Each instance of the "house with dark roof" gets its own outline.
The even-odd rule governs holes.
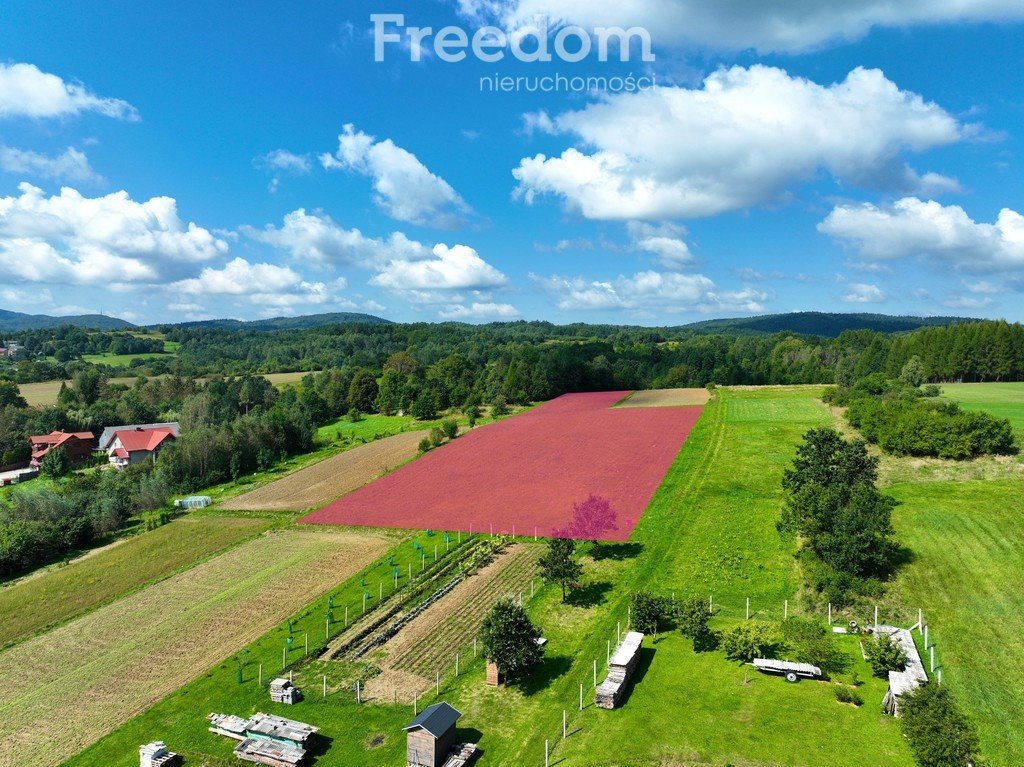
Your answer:
[[[155,461],[158,453],[166,444],[175,440],[176,436],[174,430],[166,427],[150,428],[137,427],[133,429],[116,431],[105,449],[107,453],[110,464],[119,469],[145,461]]]
[[[461,716],[460,712],[445,702],[440,702],[425,709],[410,723],[402,729],[407,732],[407,766],[412,767],[442,767],[448,762],[450,753],[455,745],[456,731],[456,723]]]
[[[28,437],[31,448],[31,454],[30,465],[35,468],[39,467],[46,455],[57,448],[62,449],[69,460],[74,465],[78,465],[88,462],[92,454],[94,439],[93,432],[80,432],[72,433],[61,431],[55,431],[45,435],[35,435]]]

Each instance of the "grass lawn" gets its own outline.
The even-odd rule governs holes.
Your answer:
[[[758,612],[777,614],[796,586],[789,546],[775,533],[781,473],[804,430],[828,422],[828,411],[812,399],[816,389],[723,390],[708,406],[627,545],[606,546],[596,561],[587,556],[586,587],[564,606],[557,587],[545,585],[527,605],[549,641],[545,664],[522,684],[505,689],[484,688],[480,661],[468,663],[470,649],[451,647],[451,655],[462,650],[462,676],[445,669],[440,694],[463,711],[461,738],[478,741],[484,752],[480,765],[543,764],[545,739],[551,741],[554,762],[581,766],[713,764],[831,766],[839,762],[911,767],[912,759],[895,723],[878,715],[883,686],[872,679],[860,688],[866,704],[859,709],[837,703],[830,685],[806,682],[796,685],[752,674],[744,686],[744,670],[717,652],[696,654],[678,634],[646,642],[636,685],[623,708],[610,713],[593,707],[592,663],[603,664],[609,637],[614,638],[618,621],[625,625],[629,595],[639,587],[667,594],[713,593],[724,609],[716,621],[721,628],[733,623],[747,595]],[[299,671],[296,679],[307,691],[307,701],[294,708],[270,704],[265,691],[255,684],[256,664],[263,663],[265,676],[276,673],[287,630],[283,626],[251,646],[244,684],[235,682],[236,664],[230,659],[66,763],[77,767],[134,765],[138,744],[159,738],[197,764],[231,765],[231,742],[206,732],[204,716],[211,711],[244,714],[263,709],[320,725],[330,747],[315,760],[321,766],[401,764],[405,741],[400,729],[413,716],[410,703],[357,705],[349,685],[357,670],[340,663],[318,663]],[[321,633],[326,607],[322,599],[297,616],[297,635]],[[336,604],[358,598],[364,589],[357,575],[336,592]],[[329,697],[321,697],[319,673],[329,673]],[[562,711],[567,711],[570,739],[561,743]],[[579,684],[583,684],[586,710],[578,711]],[[421,707],[435,701],[433,690],[420,700]],[[401,558],[409,553],[405,544],[394,553]],[[856,645],[844,640],[853,658]]]
[[[1024,441],[1024,383],[1016,382],[1012,383],[989,383],[945,384],[941,386],[943,396],[957,401],[967,410],[984,410],[995,416],[1009,419],[1018,437],[1018,442]]]
[[[96,354],[86,354],[82,356],[83,361],[93,364],[115,367],[129,366],[133,360],[143,360],[166,359],[170,356],[166,351],[162,353],[152,353],[122,354],[118,355],[107,352]]]
[[[949,684],[980,727],[983,753],[993,767],[1015,767],[1024,763],[1024,639],[1024,592],[1021,587],[1021,575],[1024,571],[1024,483],[1018,480],[992,480],[967,482],[932,482],[895,485],[887,490],[903,503],[894,514],[898,536],[914,552],[914,560],[899,577],[893,594],[908,607],[922,606],[943,668],[943,684]]]
[[[47,381],[19,385],[20,394],[26,399],[29,406],[47,406],[56,404],[62,381]],[[109,383],[131,386],[136,381],[136,377],[109,378]],[[65,381],[69,386],[71,385],[71,381]]]
[[[174,521],[155,530],[138,534],[63,566],[57,566],[0,589],[0,648],[76,616],[151,582],[192,566],[212,554],[270,528],[274,521],[256,517],[241,518],[194,514]]]

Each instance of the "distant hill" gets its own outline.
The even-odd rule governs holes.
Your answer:
[[[21,331],[55,327],[66,324],[86,329],[92,329],[108,331],[113,330],[134,329],[136,325],[118,318],[95,314],[88,315],[66,316],[35,315],[9,311],[0,309],[0,333]]]
[[[339,312],[290,317],[282,317],[260,320],[246,321],[230,319],[224,319],[176,323],[173,327],[184,327],[188,328],[207,327],[222,329],[246,329],[264,331],[271,331],[303,329],[335,324],[391,324],[390,320],[372,315],[360,313]]]
[[[977,322],[979,319],[960,317],[936,317],[894,316],[878,314],[853,313],[798,312],[794,313],[765,315],[752,317],[709,320],[690,324],[682,327],[701,333],[753,334],[768,334],[782,332],[829,337],[835,337],[848,330],[871,330],[882,333],[893,333],[906,332],[929,326],[943,326],[963,322]]]

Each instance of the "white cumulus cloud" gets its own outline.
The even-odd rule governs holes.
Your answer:
[[[67,82],[57,75],[43,72],[34,65],[26,63],[0,64],[0,118],[16,117],[47,118],[79,114],[83,112],[94,112],[110,117],[133,121],[139,119],[138,112],[132,105],[120,99],[97,96],[80,83]]]
[[[590,280],[583,277],[531,276],[538,285],[556,300],[558,308],[566,311],[623,309],[644,312],[651,310],[667,313],[728,311],[761,312],[769,294],[749,287],[738,291],[719,291],[711,279],[703,275],[671,272],[643,271],[629,277],[621,275],[611,280]]]
[[[179,217],[175,200],[168,197],[155,197],[143,202],[134,201],[123,191],[89,199],[71,187],[62,188],[59,195],[46,196],[42,190],[27,183],[21,183],[18,196],[0,197],[0,274],[19,280],[71,284],[108,285],[119,283],[155,283],[179,273],[184,265],[206,261],[227,252],[228,245],[206,229],[184,221]]]
[[[346,299],[342,299],[336,294],[347,286],[345,280],[340,278],[330,285],[320,282],[309,282],[291,268],[267,263],[251,263],[241,258],[235,258],[219,269],[210,267],[204,268],[198,277],[182,280],[168,286],[170,291],[185,296],[235,297],[244,299],[253,305],[279,308],[305,304],[314,305],[342,302],[349,305]]]
[[[662,265],[670,269],[690,264],[694,259],[689,247],[684,238],[686,231],[683,227],[669,223],[657,225],[636,221],[632,221],[627,224],[627,230],[632,239],[634,249],[650,253],[658,257]]]
[[[920,175],[909,166],[902,155],[956,142],[969,137],[975,126],[965,126],[939,106],[898,87],[880,71],[856,68],[843,81],[825,86],[770,66],[724,68],[708,76],[700,88],[660,87],[644,93],[617,94],[550,119],[553,131],[577,137],[579,144],[554,157],[539,155],[522,159],[513,174],[518,182],[517,193],[530,203],[543,194],[553,194],[587,218],[613,220],[659,220],[704,217],[785,200],[795,186],[825,171],[839,181],[867,188],[931,194],[955,188],[956,182],[934,173]]]
[[[854,283],[846,286],[847,290],[842,297],[842,301],[850,303],[878,303],[886,300],[886,295],[880,288],[872,284]]]
[[[371,280],[371,284],[397,291],[487,290],[504,286],[509,281],[505,275],[482,259],[474,249],[465,245],[448,245],[441,243],[434,246],[431,257],[417,260],[396,259],[388,263]]]
[[[99,178],[92,168],[86,155],[79,150],[70,147],[60,154],[51,156],[28,150],[24,150],[0,145],[0,169],[7,173],[26,175],[42,178],[66,181],[97,181]]]
[[[887,206],[877,206],[870,203],[837,205],[817,228],[822,232],[853,246],[863,259],[874,262],[911,257],[921,257],[962,271],[979,273],[1021,269],[1024,265],[1024,216],[1008,208],[1001,210],[994,223],[980,223],[973,220],[962,207],[908,197]]]
[[[488,302],[473,302],[469,305],[453,304],[439,310],[438,315],[444,319],[460,321],[487,320],[503,320],[514,319],[520,316],[520,312],[511,304]]]
[[[299,175],[308,174],[312,169],[312,164],[308,155],[296,154],[284,149],[276,149],[254,159],[254,164],[260,168],[273,171],[283,171]]]
[[[330,216],[300,208],[285,215],[280,228],[269,225],[262,229],[246,226],[240,227],[240,231],[252,240],[268,244],[286,252],[294,259],[324,264],[351,264],[374,268],[393,260],[406,260],[429,257],[429,249],[397,231],[386,238],[373,238],[363,235],[359,229],[346,229],[337,224]]]
[[[431,172],[414,154],[396,145],[391,139],[377,140],[347,124],[339,136],[339,147],[335,154],[320,154],[320,161],[325,169],[349,170],[372,179],[377,204],[391,217],[399,221],[442,228],[456,228],[465,223],[466,217],[473,212],[447,181]]]
[[[819,47],[827,43],[859,39],[875,27],[901,28],[918,25],[1024,20],[1024,6],[1017,0],[821,0],[785,0],[773,2],[754,0],[632,0],[626,4],[618,0],[457,0],[464,15],[478,18],[497,19],[511,26],[532,22],[538,16],[590,27],[641,26],[649,29],[656,45],[680,45],[729,50],[755,49],[761,52],[797,52]]]

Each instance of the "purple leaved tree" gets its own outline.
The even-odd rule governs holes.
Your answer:
[[[554,531],[554,536],[559,537],[590,540],[596,548],[600,539],[605,533],[618,530],[617,521],[617,513],[608,499],[590,493],[586,500],[573,504],[573,510],[572,519],[566,527]]]

